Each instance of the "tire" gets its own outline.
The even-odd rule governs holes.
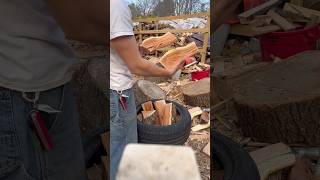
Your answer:
[[[260,176],[257,167],[255,163],[248,153],[236,143],[230,139],[212,130],[211,135],[212,141],[211,148],[213,153],[212,160],[214,162],[220,162],[224,170],[224,180],[260,180]]]
[[[173,105],[175,105],[177,112],[180,116],[180,117],[177,123],[168,126],[152,125],[148,125],[143,123],[139,121],[137,122],[138,136],[138,143],[155,144],[178,145],[183,145],[187,140],[190,134],[191,128],[191,118],[189,113],[187,109],[181,105],[177,103],[172,101],[166,100],[167,103],[173,103]],[[140,104],[137,108],[137,114],[141,112],[142,108]],[[157,100],[153,100],[153,102],[155,101]]]

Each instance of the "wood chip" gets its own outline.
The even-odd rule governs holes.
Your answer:
[[[274,10],[271,10],[266,14],[271,17],[274,22],[280,26],[283,30],[287,31],[292,30],[296,28],[293,24],[288,21],[283,17],[275,12]]]
[[[203,149],[203,153],[204,153],[210,157],[210,141]]]
[[[195,107],[188,110],[189,114],[190,112],[191,119],[192,119],[197,116],[201,115],[203,112],[203,110],[199,107]]]
[[[210,121],[206,124],[200,124],[195,126],[191,128],[193,132],[195,132],[209,128],[210,128]]]

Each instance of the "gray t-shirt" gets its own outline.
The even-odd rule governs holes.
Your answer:
[[[0,2],[0,86],[15,90],[29,92],[46,90],[57,87],[69,81],[72,74],[70,70],[71,65],[75,63],[75,58],[65,39],[65,35],[49,12],[44,0],[5,0]]]

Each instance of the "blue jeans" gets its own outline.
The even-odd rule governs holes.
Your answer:
[[[39,104],[46,104],[62,112],[54,114],[43,114],[49,133],[53,140],[54,148],[49,151],[44,151],[38,139],[30,126],[29,112],[32,108],[31,103],[27,101],[22,97],[22,93],[4,88],[0,88],[0,180],[83,180],[87,179],[85,170],[84,157],[83,153],[75,103],[70,85],[68,84],[50,90],[41,92],[39,98]]]
[[[125,95],[129,97],[126,100],[127,106],[127,110],[123,109],[119,101],[120,95],[115,90],[110,90],[110,161],[110,179],[115,180],[115,178],[121,157],[124,149],[127,144],[132,143],[137,143],[137,123],[136,108],[134,94],[132,89],[130,89],[122,92]]]

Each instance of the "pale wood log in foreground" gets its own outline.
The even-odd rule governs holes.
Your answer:
[[[155,51],[156,50],[170,45],[178,41],[175,35],[169,32],[168,32],[162,36],[156,37],[151,37],[146,39],[142,42],[141,46],[147,49],[151,52]]]
[[[190,57],[194,55],[198,52],[198,48],[195,43],[196,42],[192,42],[185,46],[170,50],[161,57],[160,62],[164,67],[168,69],[182,63],[187,57]]]

